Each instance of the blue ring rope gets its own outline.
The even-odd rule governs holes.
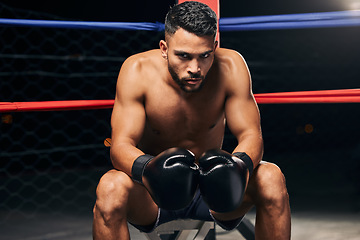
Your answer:
[[[225,18],[220,19],[219,24],[219,31],[234,31],[265,30],[284,29],[307,28],[336,27],[343,27],[360,26],[360,10],[354,10],[352,11],[324,12],[320,13],[291,14],[281,15],[258,16],[254,17],[247,17]]]
[[[263,30],[288,29],[309,28],[340,27],[349,27],[360,26],[360,10],[355,10],[351,11],[326,12],[318,13],[291,14],[279,15],[260,16],[248,17],[222,18],[219,21],[219,28],[220,32],[229,31],[240,31]],[[130,22],[97,22],[75,21],[40,20],[16,19],[10,19],[0,18],[0,26],[36,27],[61,28],[86,29],[117,30],[134,30],[157,31],[164,31],[164,24],[158,22],[154,23],[138,22],[140,23]]]
[[[37,27],[60,28],[83,29],[89,29],[112,30],[134,30],[157,31],[164,31],[164,24],[160,23],[151,23],[141,22],[137,23],[131,22],[98,22],[76,21],[68,21],[46,20],[39,20],[17,19],[10,19],[0,18],[0,25],[5,25],[23,27]]]

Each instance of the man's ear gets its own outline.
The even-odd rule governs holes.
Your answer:
[[[161,40],[159,43],[159,45],[161,52],[163,58],[166,59],[167,59],[168,49],[168,48],[167,44],[165,40]]]
[[[218,41],[215,41],[214,46],[214,51],[217,49],[218,45]]]

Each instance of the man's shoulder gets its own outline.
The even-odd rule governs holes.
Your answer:
[[[231,61],[244,61],[244,59],[242,55],[237,51],[232,49],[222,48],[218,48],[215,53],[215,56],[217,60],[222,62]]]
[[[131,86],[137,86],[140,90],[141,86],[146,86],[149,81],[144,81],[149,79],[149,76],[159,75],[160,69],[161,64],[160,63],[162,59],[160,50],[153,49],[155,50],[151,50],[133,55],[127,58],[122,65],[120,71],[118,78],[118,84],[122,86],[128,85]]]
[[[161,58],[161,54],[159,49],[152,49],[154,50],[150,50],[143,52],[135,54],[127,58],[125,61],[126,64],[131,65],[141,66],[145,64],[145,65],[153,63],[159,61]]]
[[[243,57],[240,53],[235,50],[222,48],[218,48],[216,51],[215,65],[217,66],[218,76],[220,76],[224,85],[227,89],[231,89],[238,88],[243,86],[243,84],[248,84],[250,80],[248,68],[246,63]]]
[[[220,71],[226,72],[227,75],[230,76],[229,74],[230,72],[237,73],[238,70],[242,70],[247,68],[247,64],[246,64],[245,60],[241,54],[235,50],[223,48],[218,48],[215,53],[215,61]]]

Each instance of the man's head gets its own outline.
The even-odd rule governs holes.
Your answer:
[[[165,24],[165,40],[160,40],[160,47],[163,58],[167,60],[169,73],[173,79],[184,92],[195,92],[200,90],[204,84],[205,78],[212,65],[217,45],[215,39],[217,31],[217,18],[215,13],[207,5],[197,2],[186,2],[172,7],[166,17]]]
[[[205,4],[199,2],[193,1],[187,1],[171,8],[167,14],[165,20],[165,34],[170,36],[174,34],[179,28],[183,29],[198,36],[213,36],[215,41],[217,30],[217,17],[215,12],[209,7]]]

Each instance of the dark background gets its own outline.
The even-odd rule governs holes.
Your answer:
[[[286,176],[293,210],[314,208],[326,211],[342,210],[351,211],[360,211],[360,145],[359,104],[270,104],[259,106],[261,114],[265,146],[264,159],[274,162],[280,166]],[[221,46],[235,49],[241,53],[247,61],[252,75],[254,93],[341,89],[358,88],[360,81],[360,31],[358,27],[345,27],[341,28],[278,30],[221,33]],[[47,13],[58,16],[62,19],[91,21],[162,22],[169,7],[175,1],[111,1],[107,0],[82,2],[65,0],[61,1],[21,1],[7,0],[2,2],[11,7]],[[287,1],[283,0],[261,1],[239,1],[221,0],[220,17],[234,17],[351,10],[357,1],[319,0]],[[75,132],[80,127],[93,128],[86,114],[94,115],[102,119],[101,126],[95,129],[100,141],[110,135],[109,126],[110,111],[106,110],[104,119],[104,110],[84,113],[53,113],[61,119],[45,124],[45,130],[40,128],[36,119],[50,117],[44,113],[28,113],[34,120],[25,122],[21,127],[24,131],[37,127],[41,136],[60,128],[69,116],[78,121],[69,125],[63,132],[70,132],[71,138],[76,139]],[[49,155],[38,157],[35,153],[21,157],[15,154],[21,164],[17,165],[10,163],[2,164],[15,174],[27,164],[35,164],[40,172],[50,169],[54,172],[54,167],[50,167],[47,158],[66,159],[61,164],[67,169],[73,169],[80,165],[82,169],[88,169],[91,164],[102,165],[97,162],[75,164],[78,157],[55,151]],[[8,143],[13,139],[12,135],[21,134],[20,130],[14,131],[8,125],[2,124],[2,132],[9,135],[5,145],[8,151],[5,160],[14,162],[14,152],[19,152],[21,148],[17,142]],[[27,94],[4,92],[4,101],[39,101],[40,95],[33,94],[31,88],[26,88]],[[110,95],[100,90],[99,94],[88,95],[87,99],[113,99],[114,92]],[[49,99],[47,94],[42,100],[64,100],[63,96],[70,91],[59,88],[51,90],[60,94],[57,98]],[[230,151],[235,143],[231,134],[227,133],[223,147]],[[49,141],[56,145],[67,142],[60,131]],[[91,144],[92,135],[85,131],[80,138],[87,144]],[[27,151],[31,151],[31,143],[37,136],[21,139],[28,147]],[[79,153],[84,160],[95,153]],[[14,124],[23,115],[14,113]],[[71,95],[71,90],[67,100],[75,99],[76,95]],[[45,143],[33,147],[43,149]],[[306,126],[312,126],[312,131],[306,131]],[[84,87],[84,93],[93,88]],[[101,147],[96,151],[105,152]],[[117,64],[115,71],[120,68]],[[16,184],[12,182],[9,186]]]
[[[89,0],[85,2],[81,1],[61,0],[46,1],[40,0],[29,1],[19,0],[3,0],[2,2],[8,5],[19,8],[45,12],[54,14],[66,18],[79,19],[87,21],[129,21],[163,22],[164,17],[169,7],[175,3],[175,0],[160,0],[156,1],[140,0],[137,1]],[[295,1],[279,0],[263,1],[259,0],[247,1],[220,0],[220,17],[227,17],[254,16],[261,15],[284,14],[334,11],[353,10],[356,5],[359,9],[359,1],[355,0],[346,0],[342,1],[334,0],[311,0]]]

